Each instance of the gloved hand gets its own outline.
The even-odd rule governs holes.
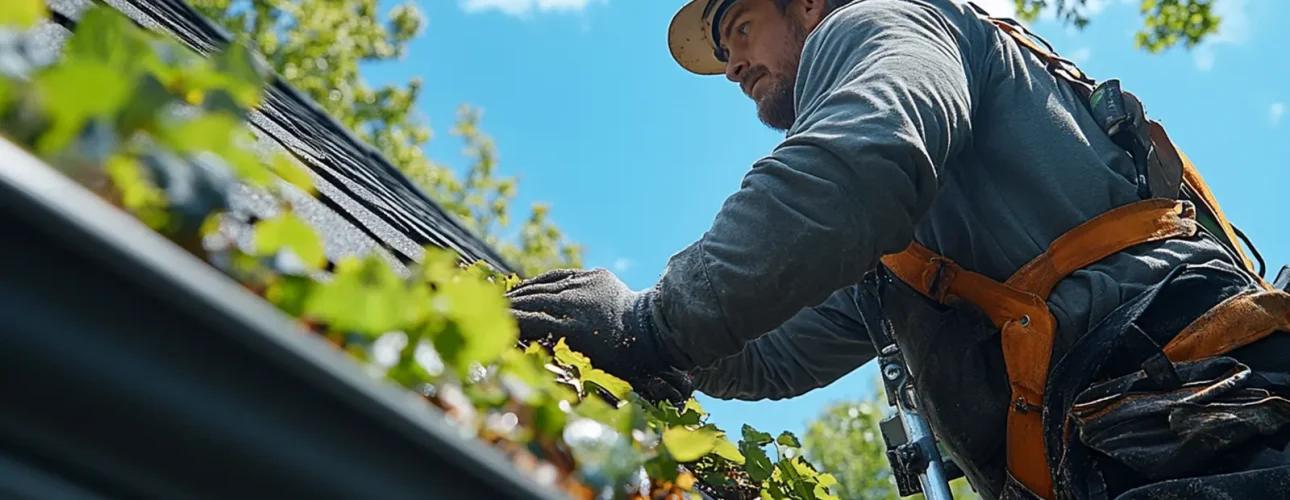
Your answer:
[[[614,275],[605,269],[585,270],[564,269],[547,272],[517,285],[507,295],[511,302],[511,310],[518,323],[521,339],[532,341],[547,340],[552,343],[562,337],[570,348],[589,357],[594,366],[628,382],[639,395],[653,402],[667,400],[679,406],[693,394],[693,380],[687,373],[674,368],[659,345],[650,310],[653,290],[633,291]]]

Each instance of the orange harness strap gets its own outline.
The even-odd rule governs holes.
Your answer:
[[[1172,362],[1192,361],[1213,355],[1222,354],[1250,344],[1278,331],[1290,331],[1290,293],[1273,289],[1233,296],[1208,311],[1190,324],[1162,349]]]
[[[1152,199],[1133,203],[1110,211],[1084,223],[1056,239],[1047,250],[1023,266],[1003,284],[968,270],[914,242],[903,252],[884,256],[881,261],[901,280],[930,298],[942,303],[951,296],[970,302],[983,311],[1002,332],[1002,347],[1012,395],[1013,404],[1007,420],[1007,467],[1012,476],[1042,498],[1053,498],[1053,483],[1043,444],[1041,404],[1049,367],[1056,323],[1045,301],[1053,287],[1070,273],[1137,244],[1193,234],[1198,230],[1193,206],[1185,202],[1162,199]]]
[[[1208,213],[1213,215],[1221,229],[1226,240],[1232,243],[1245,268],[1266,289],[1272,289],[1271,285],[1262,279],[1247,252],[1243,249],[1232,225],[1220,208],[1216,199],[1190,160],[1172,141],[1159,122],[1148,120],[1151,143],[1157,153],[1166,156],[1169,164],[1181,166],[1183,184],[1195,192],[1196,202],[1204,205]],[[1045,62],[1050,72],[1064,80],[1078,93],[1086,99],[1093,93],[1095,82],[1070,61],[1039,45],[1024,28],[1007,19],[985,16],[984,18],[1013,39],[1022,47],[1030,51]]]

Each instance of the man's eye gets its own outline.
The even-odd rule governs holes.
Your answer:
[[[747,36],[749,23],[745,23],[740,25],[737,29],[737,30],[741,35],[746,36]]]

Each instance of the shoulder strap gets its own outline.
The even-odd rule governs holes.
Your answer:
[[[1190,201],[1197,207],[1197,219],[1205,230],[1221,241],[1241,262],[1248,273],[1266,288],[1272,287],[1263,278],[1267,267],[1254,245],[1224,215],[1215,197],[1204,182],[1195,166],[1170,139],[1159,122],[1147,118],[1140,102],[1131,93],[1119,91],[1118,81],[1113,80],[1100,84],[1081,70],[1070,60],[1060,57],[1049,43],[1012,19],[991,16],[979,6],[969,0],[968,5],[976,14],[1009,35],[1022,47],[1026,48],[1045,62],[1050,73],[1067,82],[1076,93],[1083,97],[1096,118],[1099,114],[1099,106],[1104,106],[1102,90],[1111,95],[1112,105],[1130,109],[1122,110],[1137,115],[1141,123],[1120,130],[1118,122],[1106,121],[1102,124],[1113,137],[1119,133],[1137,140],[1116,140],[1123,147],[1140,159],[1139,181],[1143,188],[1143,197],[1161,197]],[[1241,242],[1249,249],[1248,254]]]

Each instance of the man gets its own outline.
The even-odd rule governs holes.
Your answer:
[[[1268,286],[1240,252],[1230,227],[1187,161],[1135,108],[1132,96],[1111,88],[1083,89],[1079,75],[1016,34],[951,0],[690,0],[675,17],[668,40],[677,63],[699,75],[724,74],[756,103],[760,120],[785,134],[784,141],[752,167],[702,239],[674,255],[657,285],[634,292],[606,270],[557,270],[529,280],[509,293],[524,339],[561,338],[651,399],[683,400],[695,389],[717,398],[780,399],[827,385],[875,356],[857,306],[866,272],[894,277],[882,297],[932,428],[985,498],[1180,498],[1193,493],[1283,496],[1290,473],[1285,447],[1290,435],[1290,387],[1286,341],[1287,295]]]

